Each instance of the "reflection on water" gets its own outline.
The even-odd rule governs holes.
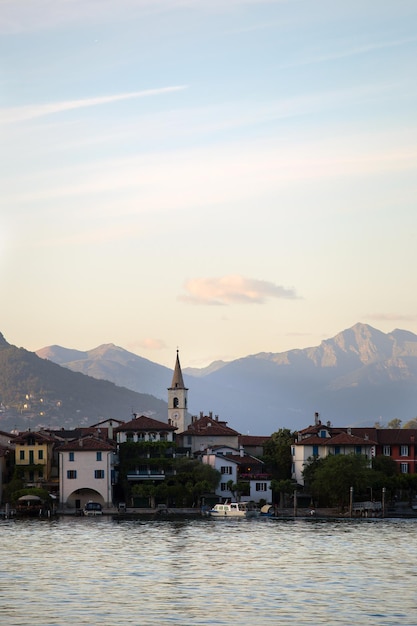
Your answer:
[[[0,606],[2,623],[9,626],[58,626],[80,624],[108,626],[174,624],[230,625],[307,624],[362,624],[415,626],[417,622],[417,520],[372,520],[328,522],[316,520],[188,520],[116,521],[105,518],[62,518],[55,520],[6,520],[0,522],[3,565],[0,572]]]

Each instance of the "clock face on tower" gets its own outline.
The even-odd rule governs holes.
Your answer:
[[[176,419],[174,420],[178,419],[179,415],[177,412],[175,412],[172,417],[174,418],[172,419]]]

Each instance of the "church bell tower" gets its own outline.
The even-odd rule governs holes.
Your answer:
[[[185,387],[179,359],[179,352],[177,349],[176,361],[171,386],[168,390],[168,423],[173,426],[177,427],[177,433],[180,433],[186,430],[190,422],[187,411],[187,395],[188,389]]]

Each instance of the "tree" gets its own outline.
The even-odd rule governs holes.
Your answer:
[[[368,465],[368,459],[363,455],[350,454],[348,455],[330,455],[323,459],[318,460],[313,474],[310,476],[311,484],[311,491],[314,498],[319,499],[325,504],[332,506],[338,505],[341,508],[347,506],[350,496],[350,487],[353,487],[355,493],[365,493],[372,481],[372,471]]]
[[[293,493],[297,485],[293,481],[289,479],[283,480],[271,480],[271,487],[274,495],[279,493],[279,505],[282,509],[285,505],[286,498],[284,497]]]
[[[264,444],[264,451],[263,460],[269,473],[271,473],[274,479],[279,480],[291,479],[291,465],[292,461],[291,452],[291,445],[294,440],[294,434],[288,429],[279,429],[277,432],[273,433],[268,441]]]
[[[397,429],[401,428],[402,419],[394,418],[388,422],[387,427],[389,429]]]
[[[406,422],[403,427],[405,429],[417,429],[417,417],[414,418]]]

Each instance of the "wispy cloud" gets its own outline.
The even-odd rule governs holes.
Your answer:
[[[291,62],[279,65],[283,69],[292,68],[323,63],[335,60],[367,54],[384,49],[403,46],[417,41],[417,38],[403,38],[405,39],[371,43],[321,54],[317,54],[311,53],[310,55]]]
[[[196,278],[186,281],[184,286],[186,294],[178,296],[180,301],[193,304],[216,305],[245,304],[263,304],[268,298],[293,299],[297,298],[294,290],[283,287],[267,281],[246,278],[240,275],[228,275],[223,277],[207,278]]]
[[[5,108],[0,111],[0,122],[5,123],[20,122],[53,114],[61,113],[72,110],[103,105],[125,100],[162,95],[186,89],[186,85],[178,85],[159,88],[98,97],[34,105]]]
[[[377,321],[393,321],[391,322],[403,321],[408,322],[417,320],[417,314],[408,314],[408,315],[397,313],[373,313],[375,314],[370,314],[366,316],[369,319]]]

